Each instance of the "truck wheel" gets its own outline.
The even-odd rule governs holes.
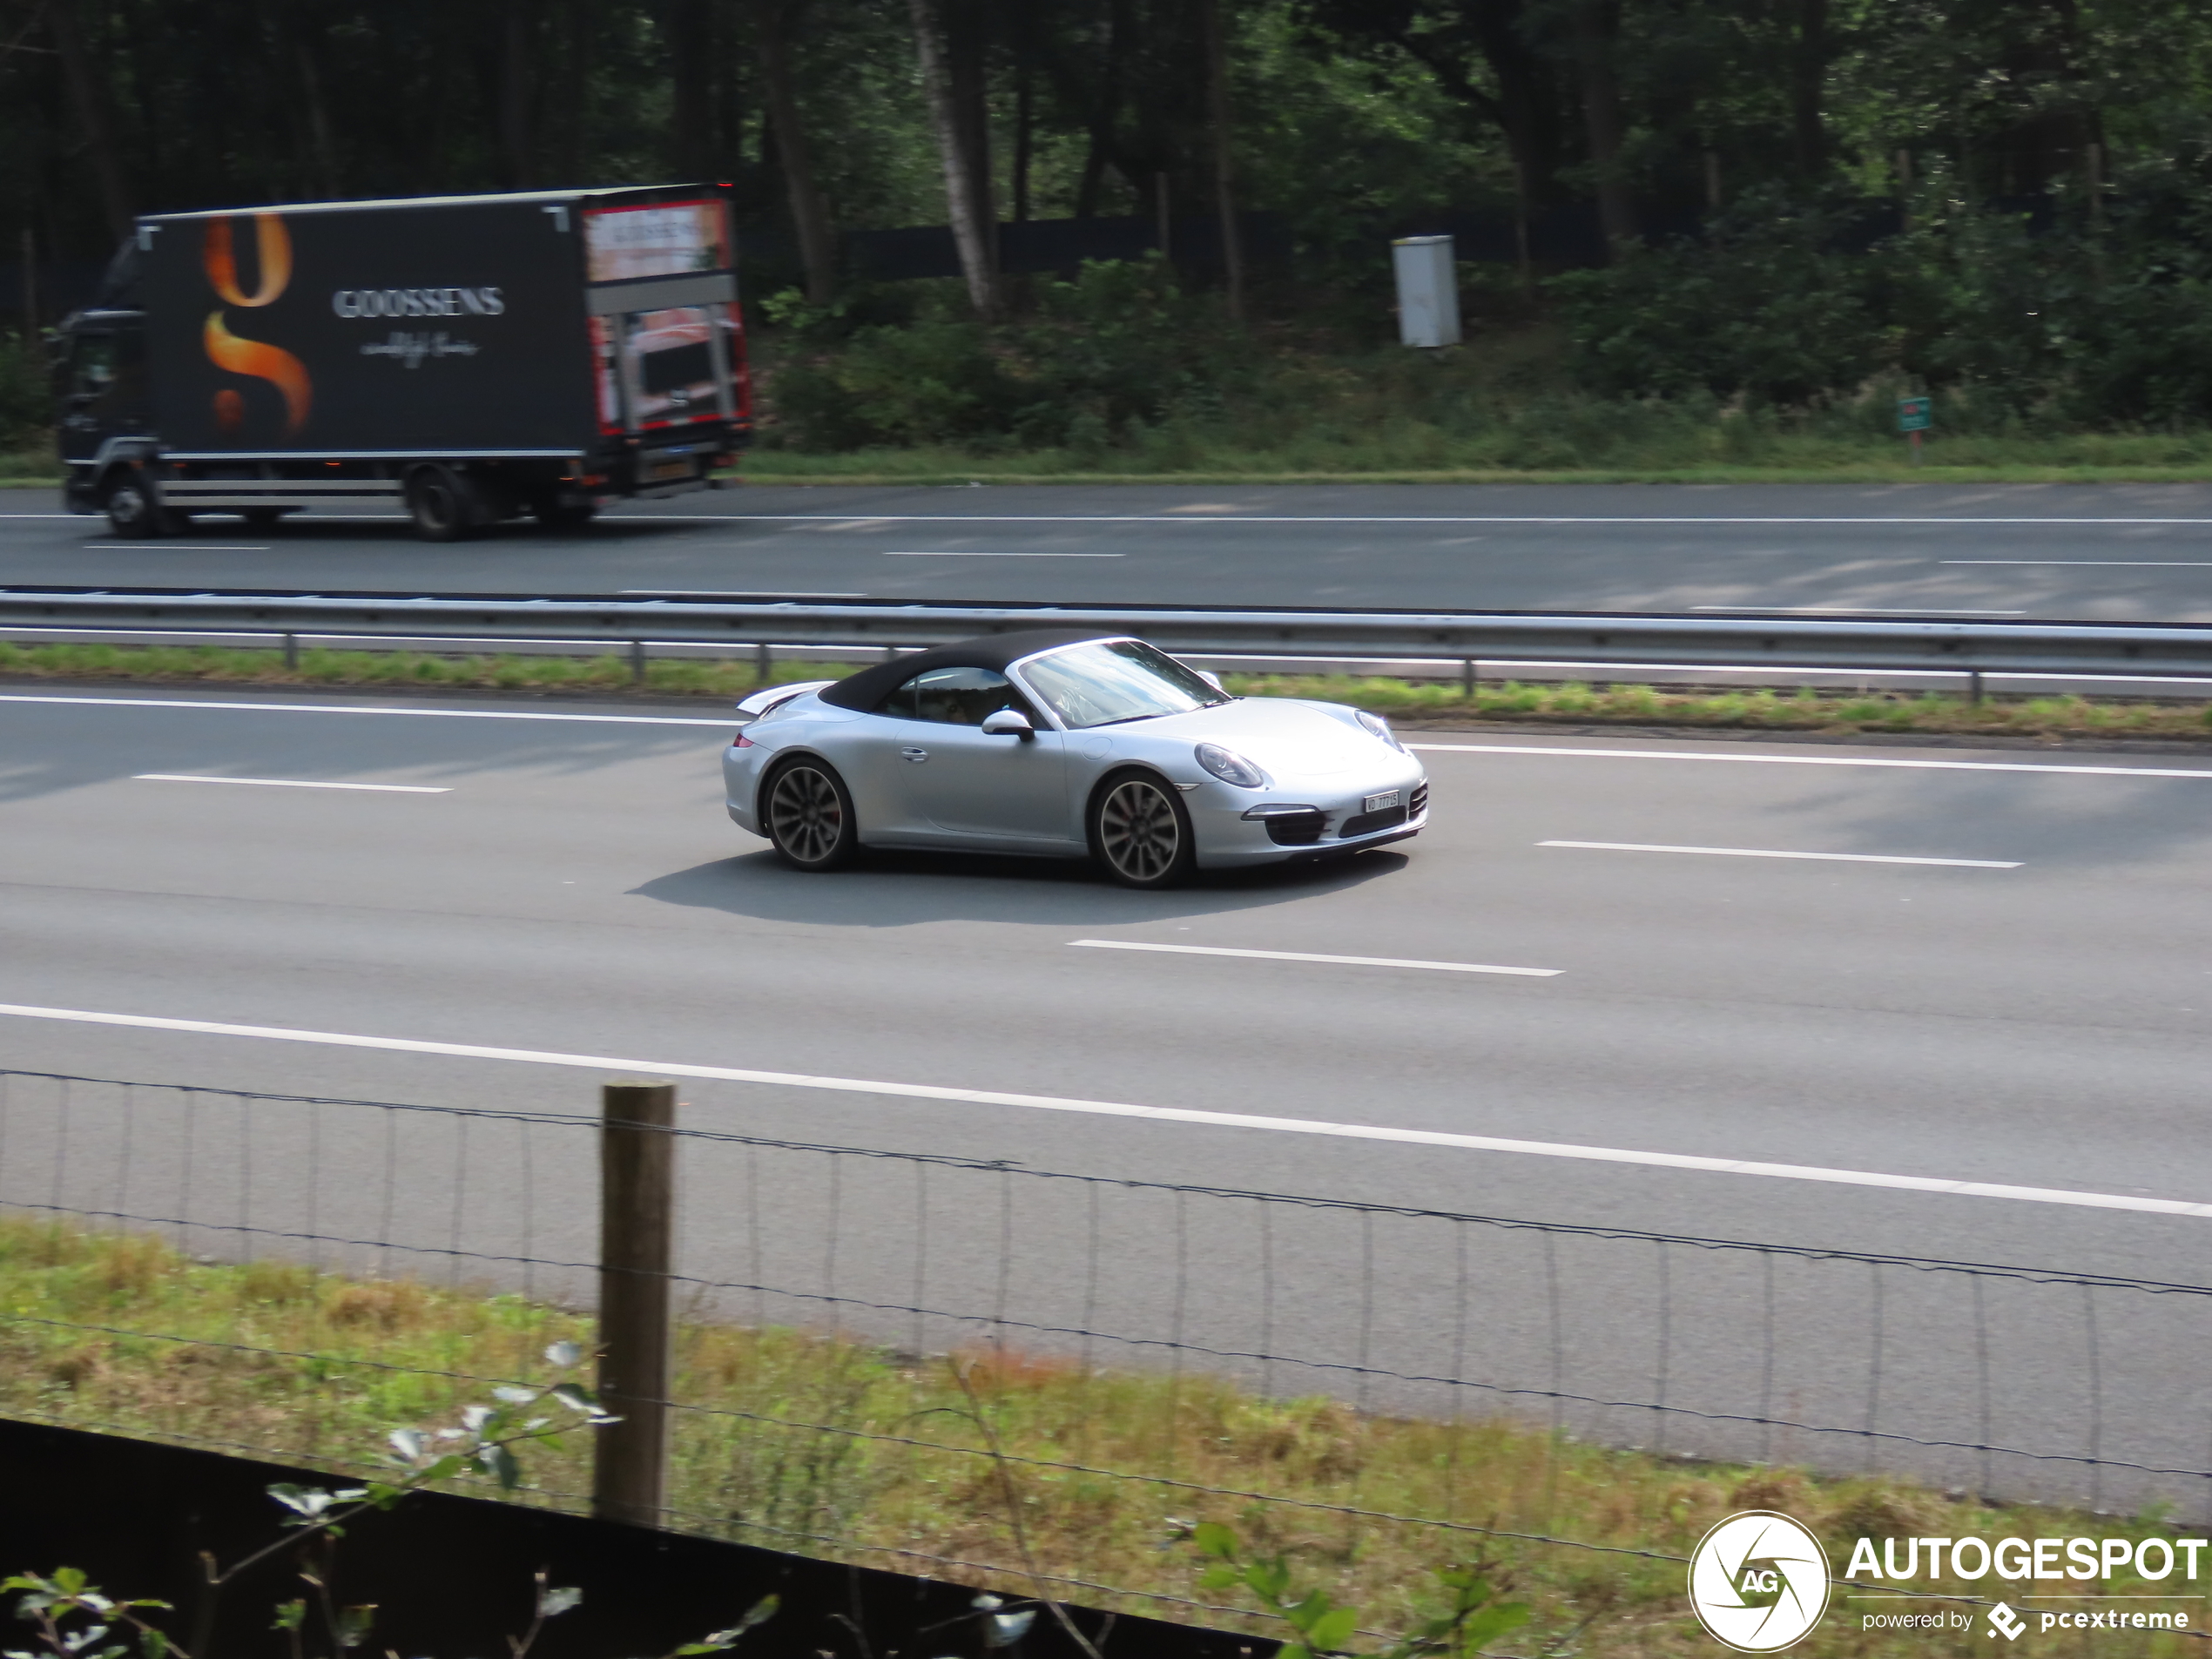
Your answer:
[[[463,479],[444,466],[426,466],[418,469],[407,479],[406,502],[416,533],[421,540],[445,543],[465,538],[473,528],[474,515],[469,489]]]
[[[100,502],[113,534],[122,537],[152,537],[180,533],[190,527],[188,516],[159,507],[154,487],[137,467],[118,469],[105,486]]]

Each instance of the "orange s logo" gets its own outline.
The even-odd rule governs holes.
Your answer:
[[[270,213],[254,213],[260,273],[256,291],[249,296],[239,287],[229,219],[210,220],[203,243],[203,265],[212,288],[229,305],[249,308],[268,306],[280,297],[291,280],[293,260],[289,237],[280,216]],[[286,400],[287,435],[296,435],[306,424],[312,406],[312,381],[304,364],[293,354],[276,347],[237,336],[228,329],[223,312],[211,312],[203,331],[203,347],[209,360],[220,369],[270,381]],[[213,402],[218,421],[226,433],[234,433],[244,420],[244,401],[234,389],[218,392]]]

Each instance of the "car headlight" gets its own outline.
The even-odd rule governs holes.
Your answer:
[[[1244,788],[1265,787],[1266,779],[1253,764],[1231,750],[1215,743],[1202,743],[1195,746],[1194,758],[1205,771],[1223,781]]]
[[[1359,721],[1368,732],[1393,747],[1403,752],[1402,747],[1387,721],[1380,717],[1364,711],[1355,711]]]

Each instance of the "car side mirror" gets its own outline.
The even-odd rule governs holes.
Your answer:
[[[981,722],[980,729],[984,735],[1014,735],[1025,741],[1032,739],[1035,734],[1029,718],[1017,710],[1003,708],[988,714]]]
[[[1217,675],[1208,671],[1195,670],[1198,676],[1217,691],[1225,692],[1225,688]]]

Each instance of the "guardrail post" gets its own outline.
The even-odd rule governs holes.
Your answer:
[[[296,633],[287,631],[283,636],[283,660],[287,670],[296,670],[299,664],[298,639]]]
[[[770,644],[765,641],[755,644],[755,681],[757,689],[765,689],[769,685],[772,669],[772,654]]]
[[[597,1518],[646,1525],[658,1525],[664,1508],[667,1408],[671,1370],[670,1277],[672,1262],[676,1091],[673,1083],[610,1082],[604,1087],[601,1163],[602,1230],[597,1385],[604,1407],[622,1420],[596,1430],[591,1509]]]
[[[1478,664],[1473,658],[1462,658],[1462,669],[1461,682],[1463,697],[1471,703],[1475,697],[1478,678]]]
[[[646,647],[644,639],[634,639],[630,642],[633,684],[643,686],[646,678]]]
[[[1984,701],[1984,675],[1980,669],[1969,670],[1969,702],[1974,705],[1980,705]]]

